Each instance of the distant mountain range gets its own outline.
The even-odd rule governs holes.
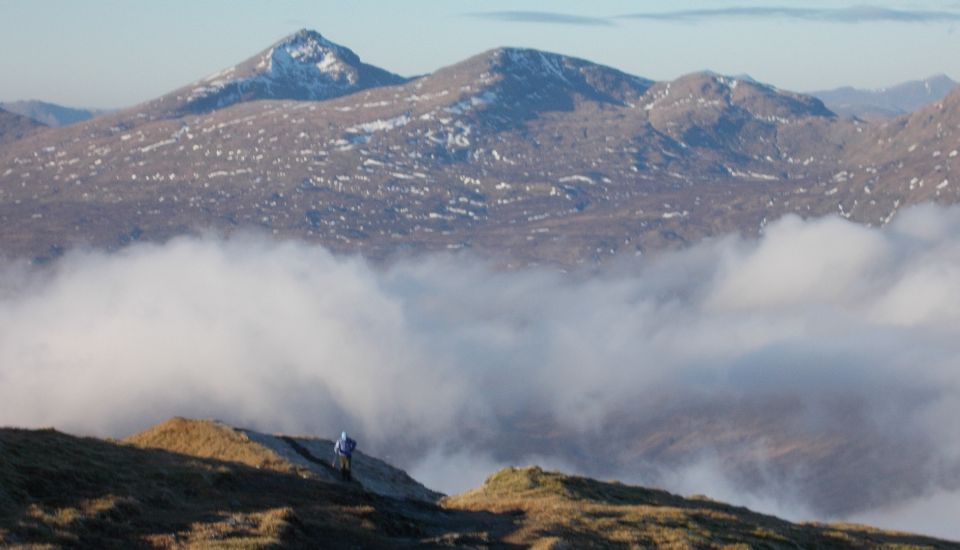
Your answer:
[[[866,122],[838,116],[815,97],[780,90],[752,80],[701,72],[658,83],[584,60],[530,49],[499,48],[411,80],[365,64],[352,51],[304,29],[246,61],[152,101],[66,127],[30,133],[0,149],[0,250],[43,260],[77,244],[114,248],[139,239],[157,240],[209,228],[224,233],[251,227],[378,259],[402,252],[469,249],[511,265],[541,263],[573,265],[676,247],[728,231],[756,235],[768,220],[792,212],[807,216],[837,214],[864,223],[885,224],[904,206],[922,201],[957,202],[959,185],[948,174],[959,169],[960,91],[912,114],[889,121]]]
[[[84,121],[107,112],[106,110],[72,108],[46,102],[33,100],[26,101],[0,102],[0,108],[32,119],[48,127],[59,127]]]
[[[21,139],[45,127],[44,125],[28,117],[17,114],[0,108],[0,145]]]
[[[875,90],[866,90],[847,87],[811,93],[822,100],[830,109],[839,114],[864,118],[885,117],[889,118],[910,113],[924,106],[942,99],[958,86],[957,82],[942,74],[922,80],[906,82],[892,87]]]

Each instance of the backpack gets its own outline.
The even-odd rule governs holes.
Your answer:
[[[337,440],[336,448],[340,454],[350,456],[355,448],[357,443],[351,438],[347,438],[346,440]]]

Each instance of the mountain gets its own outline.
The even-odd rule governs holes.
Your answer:
[[[40,101],[31,100],[29,101],[0,102],[0,108],[25,116],[50,127],[58,127],[81,122],[108,112],[104,110],[72,108]]]
[[[226,232],[248,225],[323,243],[336,250],[361,251],[373,258],[390,257],[398,247],[418,251],[468,247],[524,263],[548,262],[572,264],[690,242],[718,231],[757,228],[766,213],[726,207],[746,191],[792,195],[798,180],[814,180],[837,165],[844,138],[855,131],[833,131],[838,124],[820,102],[750,82],[700,74],[661,85],[586,61],[539,51],[504,48],[486,53],[401,85],[373,88],[325,101],[253,101],[175,119],[120,113],[57,131],[54,136],[0,152],[0,166],[21,159],[0,182],[21,204],[2,213],[9,230],[25,234],[17,252],[38,256],[80,243],[115,246],[135,238],[156,239],[206,227]],[[49,177],[27,193],[19,184],[35,163],[44,163]],[[60,219],[77,229],[68,235],[50,230],[49,219]],[[755,198],[763,206],[771,197]]]
[[[400,84],[406,81],[403,77],[364,63],[352,50],[329,41],[317,32],[304,29],[283,39],[262,52],[243,62],[225,69],[149,103],[145,108],[137,109],[155,116],[176,116],[201,113],[223,108],[239,102],[267,99],[322,100],[349,94],[372,87]]]
[[[844,87],[831,90],[812,92],[811,95],[820,98],[832,110],[843,115],[864,118],[888,118],[910,113],[925,105],[938,101],[944,97],[959,84],[945,75],[939,74],[922,80],[905,82],[891,87],[874,90],[867,90]]]
[[[310,31],[301,31],[218,77],[132,109],[25,138],[0,149],[0,250],[43,261],[73,246],[119,247],[136,240],[162,240],[176,235],[209,230],[227,234],[245,227],[319,243],[333,250],[383,260],[396,254],[465,249],[507,265],[553,264],[571,266],[683,246],[711,236],[733,232],[757,235],[766,221],[792,212],[806,217],[839,214],[861,223],[884,224],[902,207],[930,198],[906,185],[914,178],[960,168],[947,135],[960,123],[951,109],[873,123],[837,116],[819,100],[746,79],[699,72],[668,82],[655,82],[581,59],[536,50],[509,48],[492,50],[408,82],[370,68],[370,79],[353,55]],[[954,203],[960,196],[947,185],[934,198]],[[923,130],[924,144],[907,143],[910,133]]]
[[[835,116],[820,101],[810,97],[783,91],[749,80],[741,80],[705,72],[688,75],[671,82],[661,83],[651,89],[647,103],[642,106],[648,114],[649,124],[663,135],[669,136],[677,146],[673,153],[687,159],[682,171],[688,173],[707,161],[705,168],[719,178],[732,176],[756,179],[791,177],[781,169],[779,174],[766,174],[772,165],[784,161],[784,151],[803,151],[820,156],[836,156],[840,152],[833,148],[822,149],[810,140],[798,141],[794,135],[796,130],[810,131],[817,125],[832,122]]]
[[[776,548],[957,548],[957,543],[851,524],[796,524],[697,496],[685,498],[662,491],[549,472],[536,467],[508,468],[492,475],[480,488],[436,502],[436,493],[390,494],[382,488],[423,488],[389,465],[363,454],[355,460],[354,473],[360,482],[342,483],[326,473],[330,441],[265,435],[216,422],[175,418],[122,441],[75,437],[51,430],[0,429],[0,545],[58,547],[204,547],[259,548],[264,546],[349,548],[446,547],[565,547],[674,546],[706,548],[755,547]]]
[[[458,83],[462,90],[470,93],[445,106],[446,112],[453,115],[462,115],[473,111],[482,112],[488,122],[514,126],[534,118],[543,112],[574,111],[579,100],[614,106],[623,106],[638,101],[654,82],[580,59],[531,49],[511,48],[499,48],[481,54],[427,76],[416,83],[416,89],[438,94],[452,91]]]
[[[0,108],[0,145],[18,140],[45,128],[46,126],[27,117]]]

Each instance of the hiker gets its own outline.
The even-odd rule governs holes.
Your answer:
[[[336,457],[334,464],[335,468],[338,461],[342,480],[349,481],[352,479],[351,472],[351,461],[352,453],[356,446],[356,441],[348,437],[347,433],[344,431],[334,445],[334,450]]]

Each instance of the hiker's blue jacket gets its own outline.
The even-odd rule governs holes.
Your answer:
[[[356,442],[350,438],[345,439],[347,440],[338,439],[335,444],[334,448],[334,452],[339,455],[351,456],[356,446]]]

